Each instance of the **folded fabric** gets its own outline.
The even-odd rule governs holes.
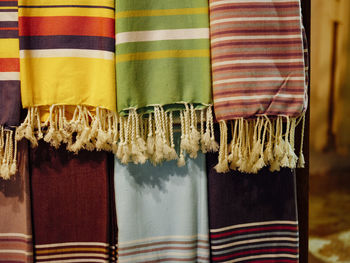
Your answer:
[[[8,179],[12,175],[16,173],[17,166],[16,159],[16,144],[14,141],[14,128],[19,125],[21,105],[19,69],[19,50],[18,27],[18,8],[17,1],[2,1],[0,4],[1,8],[0,31],[0,178]]]
[[[229,171],[229,162],[231,169],[238,169],[243,172],[255,173],[265,166],[269,165],[272,171],[278,170],[282,167],[296,168],[298,160],[294,147],[295,127],[300,121],[304,123],[304,114],[307,102],[307,89],[304,67],[304,54],[300,0],[281,1],[277,0],[251,1],[232,0],[228,1],[218,0],[210,0],[210,19],[214,108],[215,116],[220,123],[221,133],[220,155],[217,171],[224,172]],[[232,141],[228,147],[227,141],[227,122],[232,125]],[[304,159],[302,153],[302,147],[300,147],[299,167],[304,167]]]
[[[118,159],[115,160],[115,184],[116,206],[118,226],[118,262],[209,262],[208,212],[207,193],[207,182],[205,166],[205,158],[203,154],[199,154],[196,160],[189,159],[185,167],[178,167],[175,161],[170,161],[158,167],[154,167],[148,162],[142,165],[122,165]]]
[[[184,152],[195,158],[200,147],[205,151],[218,149],[213,136],[211,127],[213,122],[211,109],[212,99],[211,93],[208,0],[198,0],[188,1],[184,0],[163,2],[163,0],[145,1],[116,0],[116,67],[117,89],[117,108],[121,116],[132,116],[121,120],[126,130],[120,135],[121,146],[116,156],[124,163],[132,161],[136,163],[144,163],[148,158],[155,164],[167,160],[178,159],[178,155],[175,151],[173,140],[173,112],[182,127],[182,139],[179,160],[179,166],[184,165]],[[200,113],[201,130],[198,130],[196,112]],[[202,126],[204,121],[208,122],[206,127]]]
[[[58,147],[63,142],[67,144],[67,149],[74,152],[84,149],[111,149],[113,136],[106,136],[113,133],[116,116],[115,67],[115,57],[114,2],[109,0],[19,0],[19,19],[21,82],[21,90],[23,107],[28,109],[28,116],[17,132],[17,139],[24,137],[30,140],[35,147],[38,140],[43,138],[53,146]]]
[[[19,168],[16,174],[9,180],[0,179],[0,209],[1,213],[0,222],[0,262],[3,263],[17,262],[26,263],[33,262],[32,228],[31,219],[31,207],[30,196],[29,173],[28,150],[28,145],[27,141],[21,141],[18,146],[18,164]]]
[[[237,171],[233,171],[223,174],[218,174],[214,168],[218,158],[216,154],[208,154],[207,159],[209,199],[209,211],[211,258],[212,262],[258,262],[263,263],[283,262],[287,263],[298,262],[298,247],[299,243],[298,232],[298,222],[297,218],[295,172],[285,167],[278,172],[270,172],[265,168],[257,174],[247,176]]]
[[[113,234],[115,222],[111,213],[111,192],[113,188],[109,171],[107,153],[82,151],[77,155],[68,152],[61,148],[57,150],[40,141],[38,148],[31,149],[31,174],[34,236],[35,240],[35,262],[115,262],[114,250],[115,244]]]

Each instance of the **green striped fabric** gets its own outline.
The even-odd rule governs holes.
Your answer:
[[[137,109],[138,113],[153,112],[153,106],[163,106],[166,111],[184,109],[184,103],[193,104],[195,108],[202,108],[212,103],[211,88],[208,4],[208,0],[166,0],[144,1],[116,0],[116,62],[117,84],[117,107],[121,115],[127,115],[130,109]]]

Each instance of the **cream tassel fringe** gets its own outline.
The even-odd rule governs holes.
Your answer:
[[[181,126],[181,138],[179,156],[175,149],[173,130],[174,123],[173,112],[166,112],[162,106],[155,105],[153,113],[141,115],[134,109],[130,109],[128,116],[122,117],[115,113],[105,109],[97,108],[92,112],[85,106],[76,106],[72,119],[67,121],[64,105],[54,105],[50,106],[49,118],[42,124],[38,107],[29,108],[26,119],[17,129],[15,137],[17,141],[25,138],[29,140],[34,148],[38,145],[38,141],[42,139],[57,149],[64,143],[69,151],[77,153],[81,150],[111,151],[125,164],[131,162],[138,164],[142,164],[149,160],[155,165],[167,160],[178,160],[178,165],[182,167],[185,163],[185,155],[195,159],[200,148],[203,152],[217,151],[219,147],[215,140],[212,108],[210,104],[206,109],[200,110],[199,115],[192,104],[183,103],[186,109],[179,111]],[[200,114],[200,120],[197,119]]]
[[[14,132],[11,130],[5,130],[4,127],[0,126],[0,178],[2,178],[6,180],[8,179],[17,172],[17,142],[14,138]]]
[[[271,120],[268,116],[264,115],[252,120],[246,120],[242,118],[234,120],[230,122],[231,137],[231,141],[228,145],[228,130],[226,121],[220,121],[220,147],[218,164],[215,166],[216,172],[223,173],[229,171],[229,169],[235,170],[236,169],[242,172],[249,173],[256,173],[264,167],[269,165],[271,171],[279,171],[281,167],[290,167],[288,168],[304,167],[305,162],[302,150],[305,124],[305,114],[300,117],[294,118],[283,116],[279,116],[275,119]],[[301,142],[299,159],[295,153],[295,134],[296,126],[302,121],[302,127]]]

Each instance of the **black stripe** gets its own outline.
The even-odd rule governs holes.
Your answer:
[[[17,6],[18,4],[18,2],[16,1],[0,1],[0,6],[6,6],[10,7]]]
[[[18,10],[16,9],[0,9],[0,12],[18,12]]]
[[[116,9],[112,7],[103,6],[89,5],[43,5],[39,6],[27,5],[20,5],[19,8],[72,8],[70,7],[77,8],[98,8],[114,10]]]
[[[0,38],[18,38],[18,30],[0,30]]]
[[[107,51],[114,52],[115,50],[115,42],[114,38],[103,37],[89,36],[25,36],[20,38],[20,50],[37,49],[86,49]]]
[[[18,22],[16,21],[0,21],[0,31],[1,29],[1,28],[10,27],[15,28],[13,27],[18,27]]]

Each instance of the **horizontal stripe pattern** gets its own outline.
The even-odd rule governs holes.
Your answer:
[[[108,243],[92,242],[66,242],[68,243],[45,244],[35,245],[36,258],[36,262],[44,262],[48,263],[63,262],[96,262],[107,263],[109,258],[110,249]]]
[[[298,235],[298,223],[293,221],[285,221],[269,221],[244,224],[228,226],[216,229],[210,229],[210,234],[211,256],[212,262],[294,262],[298,262],[298,244],[299,240]]]
[[[209,261],[209,245],[208,236],[202,235],[204,236],[171,236],[152,238],[142,240],[138,240],[120,243],[118,245],[118,262],[194,262]]]
[[[0,233],[0,262],[24,262],[22,263],[28,262],[32,262],[33,255],[32,250],[32,236],[20,233]]]
[[[118,110],[126,113],[131,108],[145,109],[149,105],[173,105],[180,102],[189,101],[194,101],[204,104],[211,104],[210,57],[209,7],[207,0],[199,0],[187,1],[183,0],[166,2],[160,0],[131,2],[127,0],[116,0],[116,49],[117,93],[123,94],[117,98]],[[160,71],[163,78],[158,78]]]
[[[239,0],[210,0],[210,13],[213,90],[215,113],[218,120],[226,120],[241,117],[249,118],[258,114],[298,116],[304,110],[305,92],[305,79],[302,32],[301,27],[300,0],[243,1]]]
[[[41,5],[26,1],[19,5],[20,15],[19,19],[20,29],[20,50],[52,50],[52,54],[57,53],[57,57],[81,57],[79,52],[70,52],[71,49],[80,50],[84,50],[84,53],[92,53],[83,57],[87,58],[90,57],[96,58],[95,51],[102,51],[111,53],[107,56],[98,56],[98,58],[112,60],[115,49],[115,34],[114,5],[97,5],[98,1],[74,1],[75,4],[64,3],[56,4],[53,2],[49,5]],[[105,9],[113,11],[108,18],[102,14],[99,16],[99,10],[105,10]],[[39,9],[45,12],[51,12],[50,15],[43,15],[31,16]],[[82,9],[79,16],[69,10]],[[35,57],[48,57],[42,52],[38,52]],[[85,12],[85,10],[93,10],[97,13],[89,15],[89,11]],[[66,54],[62,56],[63,50],[67,50]],[[29,54],[28,51],[23,54]]]
[[[20,79],[19,52],[18,27],[18,6],[17,1],[0,1],[0,59],[0,89],[2,89],[2,94],[12,93],[14,98],[17,92],[19,92]],[[3,101],[0,101],[0,103],[5,105]],[[13,110],[8,108],[7,110]],[[1,123],[2,126],[5,123]],[[0,239],[2,238],[0,234]]]

